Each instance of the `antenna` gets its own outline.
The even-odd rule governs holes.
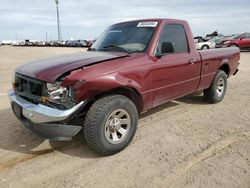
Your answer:
[[[61,29],[60,26],[59,11],[59,0],[55,0],[57,12],[57,22],[58,36],[58,41],[61,41],[62,39]]]

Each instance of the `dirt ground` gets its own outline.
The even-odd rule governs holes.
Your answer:
[[[78,48],[28,48],[0,46],[0,188],[16,187],[94,187],[203,187],[250,188],[250,52],[241,52],[240,71],[236,76],[229,78],[228,89],[225,98],[221,103],[213,105],[206,104],[203,100],[202,95],[185,97],[158,107],[141,116],[138,129],[135,137],[129,146],[123,151],[113,156],[105,157],[97,155],[88,148],[82,134],[77,135],[71,142],[50,142],[39,137],[35,134],[22,126],[12,113],[6,93],[11,86],[12,71],[18,66],[28,61],[49,56],[76,52],[85,50]]]

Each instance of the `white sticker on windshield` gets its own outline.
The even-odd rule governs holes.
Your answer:
[[[139,22],[137,26],[138,27],[156,27],[158,23],[159,22],[155,22],[151,21],[152,22],[148,21],[150,22]]]

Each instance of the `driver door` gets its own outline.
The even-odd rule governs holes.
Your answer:
[[[163,29],[159,38],[157,50],[156,54],[161,52],[163,43],[172,44],[172,47],[169,53],[163,54],[158,59],[153,65],[152,78],[154,90],[153,101],[153,107],[161,104],[172,99],[177,98],[192,92],[195,91],[198,86],[200,78],[200,72],[201,66],[200,57],[197,52],[194,54],[190,52],[184,26],[179,24],[166,24]]]

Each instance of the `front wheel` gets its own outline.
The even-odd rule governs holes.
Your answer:
[[[129,144],[133,137],[136,131],[138,119],[138,113],[135,104],[128,98],[124,96],[120,95],[109,95],[111,96],[106,96],[99,99],[91,106],[86,116],[84,124],[84,136],[86,141],[91,149],[100,154],[105,155],[111,155],[117,153],[125,148]]]
[[[215,77],[212,83],[209,88],[204,90],[204,96],[207,101],[211,103],[217,103],[223,100],[224,97],[226,92],[227,84],[227,76],[225,72],[221,70],[219,70],[215,76]]]

